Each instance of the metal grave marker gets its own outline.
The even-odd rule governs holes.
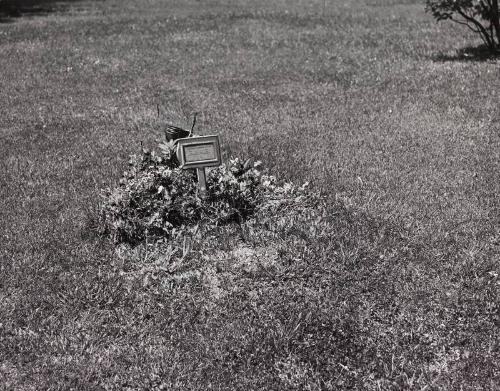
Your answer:
[[[200,197],[206,197],[206,175],[205,168],[208,167],[219,166],[222,162],[220,148],[219,135],[211,135],[209,136],[204,136],[181,138],[177,140],[177,157],[180,163],[180,167],[184,169],[189,169],[196,168],[198,177],[198,187]]]

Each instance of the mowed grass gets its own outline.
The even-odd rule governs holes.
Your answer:
[[[459,27],[435,23],[418,1],[347,1],[118,1],[72,3],[66,11],[14,19],[0,25],[0,381],[4,389],[263,389],[500,389],[499,321],[500,257],[500,65],[499,60],[477,61],[457,57],[457,50],[480,43]],[[273,175],[323,191],[326,205],[298,216],[291,211],[241,227],[227,227],[206,237],[180,237],[164,248],[118,249],[95,233],[94,224],[101,188],[116,185],[131,153],[139,153],[142,144],[153,147],[166,122],[188,127],[194,111],[199,112],[198,133],[220,133],[225,155],[259,158]]]

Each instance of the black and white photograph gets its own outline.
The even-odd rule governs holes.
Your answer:
[[[335,391],[339,390],[500,391],[500,0],[0,0],[0,391]]]

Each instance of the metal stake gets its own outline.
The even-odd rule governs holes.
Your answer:
[[[206,185],[206,178],[205,167],[200,167],[202,168],[197,168],[198,184],[198,194],[200,198],[205,198],[207,194]]]

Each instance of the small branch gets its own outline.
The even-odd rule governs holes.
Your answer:
[[[193,122],[189,136],[190,138],[193,134],[193,131],[196,123],[198,112],[195,112],[194,115]]]
[[[482,40],[484,44],[488,46],[488,42],[485,39],[483,35],[480,30],[472,28],[474,27],[469,24],[452,18],[451,19],[452,21],[458,24],[464,25],[468,27],[470,30],[479,35]]]
[[[461,21],[462,20],[453,19],[455,18],[450,18],[450,20],[451,20],[455,23],[466,26],[467,27],[472,31],[475,33],[481,34],[481,31],[477,29],[474,29],[469,23]],[[482,36],[481,37],[482,39]]]
[[[491,24],[494,26],[497,38],[497,45],[500,50],[500,23],[499,4],[498,0],[491,0],[492,6],[491,4],[492,17]]]
[[[457,11],[463,18],[472,23],[480,30],[480,35],[485,38],[483,39],[485,40],[488,47],[493,48],[494,48],[494,44],[491,41],[491,39],[487,31],[482,24],[472,17],[463,12],[460,8]]]

